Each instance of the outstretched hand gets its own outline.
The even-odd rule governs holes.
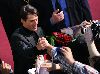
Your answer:
[[[42,50],[46,49],[46,48],[49,44],[47,40],[45,39],[47,38],[41,37],[43,38],[39,38],[38,41],[37,45],[37,49],[39,50],[43,49]]]
[[[79,25],[82,26],[84,28],[89,27],[91,24],[91,22],[87,22],[86,20],[84,21]]]
[[[90,44],[93,40],[93,36],[92,32],[91,27],[87,27],[86,29],[85,27],[84,37],[87,44]]]
[[[50,19],[52,24],[55,24],[63,20],[64,19],[64,15],[63,11],[61,11],[58,9],[54,11],[51,18]]]
[[[71,49],[68,47],[63,47],[62,46],[61,51],[64,55],[64,56],[66,59],[67,63],[72,64],[75,62],[75,61],[72,54]]]
[[[50,51],[53,47],[53,46],[49,44],[49,42],[45,39],[47,38],[42,37],[41,39],[40,37],[36,46],[38,50],[50,49]]]

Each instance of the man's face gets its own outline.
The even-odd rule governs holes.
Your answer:
[[[27,14],[27,18],[26,21],[22,19],[21,20],[22,23],[24,27],[32,31],[36,31],[37,30],[38,20],[38,16],[36,15],[29,14],[28,16]]]

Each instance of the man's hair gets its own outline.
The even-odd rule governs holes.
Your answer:
[[[28,4],[24,6],[23,6],[20,11],[20,15],[21,19],[25,20],[26,22],[27,16],[28,15],[30,14],[34,15],[38,15],[37,9],[34,7]]]

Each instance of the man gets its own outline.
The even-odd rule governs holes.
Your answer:
[[[29,4],[24,6],[23,6],[20,13],[21,17],[21,20],[22,26],[16,30],[13,34],[11,38],[11,44],[14,60],[14,74],[28,74],[28,72],[27,71],[33,67],[35,66],[32,64],[35,64],[35,60],[37,56],[38,55],[47,53],[46,52],[46,50],[42,50],[40,49],[44,49],[48,48],[47,49],[50,47],[47,47],[48,44],[47,40],[42,36],[44,36],[43,33],[42,29],[40,27],[36,27],[38,26],[38,14],[37,9],[36,9],[30,5]],[[49,46],[52,47],[54,46]]]
[[[43,32],[41,28],[39,27],[38,26],[38,14],[37,9],[36,9],[30,5],[29,4],[24,6],[23,6],[20,13],[21,16],[21,20],[22,26],[15,31],[12,35],[11,40],[11,45],[13,54],[14,62],[14,74],[28,74],[28,69],[30,69],[36,66],[33,65],[37,62],[35,60],[37,57],[37,55],[41,55],[42,53],[42,55],[47,54],[47,52],[49,53],[50,52],[43,49],[47,49],[49,50],[54,48],[54,46],[50,45],[46,39],[47,38],[44,38]],[[56,73],[58,74],[57,71]],[[52,74],[52,72],[50,73]]]

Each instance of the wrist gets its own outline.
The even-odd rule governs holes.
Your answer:
[[[95,42],[91,39],[92,40],[85,40],[87,44],[87,46],[88,46],[94,43]]]
[[[97,49],[94,42],[95,41],[91,42],[91,44],[87,44],[89,53],[90,55],[90,57],[96,56],[100,56],[100,54]]]
[[[49,45],[45,48],[47,49],[47,53],[51,56],[51,50],[55,47],[51,45]]]
[[[67,62],[71,65],[73,65],[75,62],[75,60],[73,59]]]
[[[49,44],[46,48],[46,49],[51,51],[51,50],[55,47]]]
[[[89,49],[94,48],[96,47],[94,41],[87,43],[87,45]]]
[[[52,70],[61,70],[60,64],[53,63],[52,66]]]

